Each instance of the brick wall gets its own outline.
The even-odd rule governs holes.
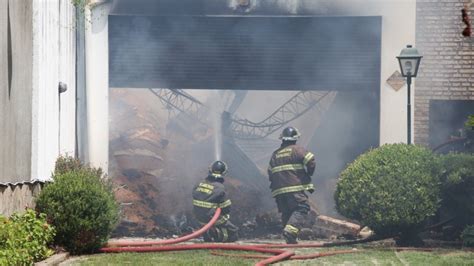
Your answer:
[[[464,4],[474,2],[470,0],[417,0],[416,27],[416,46],[423,55],[418,76],[416,79],[415,98],[414,130],[415,134],[414,141],[419,144],[428,145],[429,135],[429,101],[433,99],[442,100],[474,100],[474,37],[463,37],[461,34],[466,25],[461,20],[461,10]],[[470,3],[470,11],[471,21],[474,14],[474,3]]]

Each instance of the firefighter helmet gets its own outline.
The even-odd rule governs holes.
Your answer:
[[[298,130],[294,127],[289,126],[284,129],[283,130],[280,136],[280,139],[284,141],[297,141],[301,135],[300,134]]]
[[[217,178],[222,178],[227,173],[228,169],[228,168],[225,162],[219,160],[214,162],[213,162],[209,168],[209,174]]]

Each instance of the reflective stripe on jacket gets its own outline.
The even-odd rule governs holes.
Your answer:
[[[314,154],[299,146],[294,144],[292,145],[283,145],[273,153],[269,164],[268,173],[271,184],[270,187],[272,191],[272,196],[274,197],[281,194],[314,189],[314,185],[311,182],[311,177],[315,169],[315,161]]]
[[[198,207],[207,208],[223,208],[227,207],[231,205],[231,203],[230,199],[224,202],[219,204],[217,203],[212,203],[204,201],[197,200],[193,200],[193,205]]]
[[[209,177],[199,183],[194,187],[193,194],[193,199],[194,213],[197,219],[201,222],[206,222],[213,216],[215,208],[222,208],[221,217],[224,221],[228,220],[230,211],[231,204],[231,200],[227,198],[227,197],[223,183],[211,176],[207,176]],[[222,218],[226,216],[226,219]]]

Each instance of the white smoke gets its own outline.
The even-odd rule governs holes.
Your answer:
[[[297,0],[276,0],[276,5],[280,8],[287,11],[292,14],[297,14],[300,6],[301,1]]]
[[[246,6],[241,4],[247,2],[244,0],[229,0],[229,8],[231,8],[233,10],[241,10],[244,12],[248,13],[254,10],[259,7],[260,2],[257,0],[246,0],[248,1],[248,5]]]
[[[220,100],[220,94],[218,90],[212,90],[211,93],[210,100],[208,103],[210,108],[211,114],[212,124],[214,132],[214,150],[215,160],[220,160],[222,156],[222,122],[221,115],[224,110],[223,101]]]

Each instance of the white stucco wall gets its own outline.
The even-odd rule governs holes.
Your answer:
[[[75,20],[74,7],[69,0],[33,0],[33,84],[32,115],[32,149],[31,178],[43,180],[50,178],[56,158],[61,154],[67,154],[74,155],[75,147]],[[58,89],[59,82],[66,83],[69,89],[59,96]],[[59,113],[59,97],[61,97],[61,110]]]
[[[384,17],[383,22],[381,84],[381,99],[380,144],[406,142],[407,138],[407,90],[406,86],[401,89],[396,91],[389,86],[386,81],[396,70],[400,71],[398,61],[395,57],[399,55],[401,50],[408,44],[416,45],[415,41],[416,21],[416,0],[387,0],[380,4],[383,6],[382,14]],[[415,84],[414,79],[411,86],[412,91],[411,96],[412,138],[413,140],[414,94]]]
[[[389,86],[386,81],[395,71],[400,69],[396,57],[407,44],[411,44],[415,45],[416,7],[416,0],[349,0],[344,2],[344,6],[347,10],[351,10],[350,14],[356,15],[367,16],[377,15],[382,17],[381,73],[380,98],[380,144],[406,142],[407,136],[407,109],[406,105],[407,97],[407,93],[406,86],[401,89],[396,91]],[[412,90],[412,130],[413,128],[413,111],[414,95],[413,91],[415,87],[414,81],[411,86]]]

